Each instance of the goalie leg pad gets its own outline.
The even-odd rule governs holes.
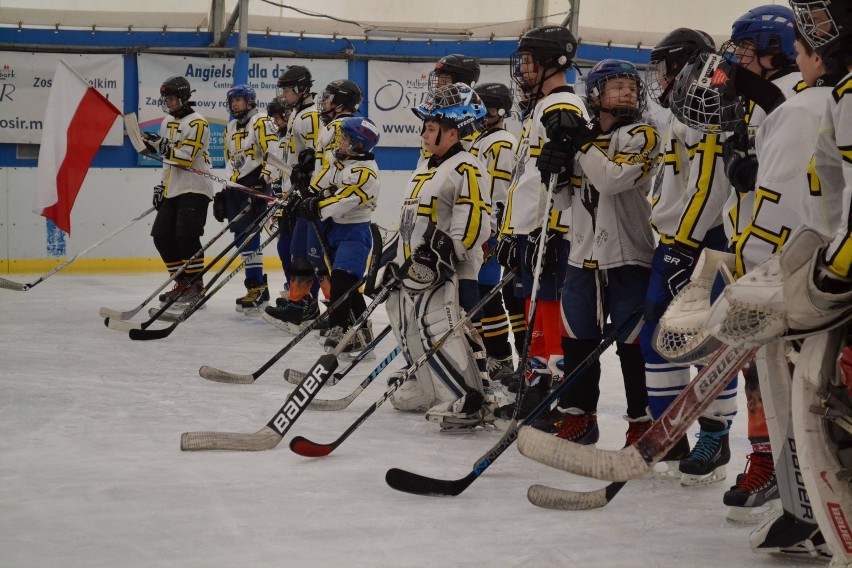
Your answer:
[[[423,352],[418,326],[417,328],[413,301],[406,293],[395,290],[389,294],[386,306],[390,324],[397,339],[402,348],[403,354],[409,364],[421,356]],[[399,410],[416,411],[424,411],[430,408],[437,402],[430,373],[425,365],[420,367],[417,371],[390,396],[390,401],[394,408]]]

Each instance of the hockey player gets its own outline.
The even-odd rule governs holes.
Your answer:
[[[175,299],[182,303],[193,303],[199,301],[204,291],[201,278],[189,286],[188,282],[204,268],[204,257],[197,258],[193,255],[202,248],[200,240],[206,223],[208,205],[214,194],[210,181],[204,177],[164,164],[160,183],[154,189],[153,204],[157,212],[151,231],[154,243],[170,274],[176,273],[182,265],[187,264],[186,270],[175,280],[174,287],[159,298],[164,304]],[[193,91],[186,77],[176,76],[165,79],[160,89],[162,109],[169,115],[161,122],[159,134],[147,135],[147,144],[166,159],[205,172],[210,170],[208,122],[194,110],[191,96]]]
[[[256,107],[256,93],[248,84],[233,86],[227,93],[227,103],[233,118],[226,127],[224,145],[227,179],[269,194],[271,184],[282,176],[281,171],[266,162],[267,152],[277,152],[279,144],[274,125],[265,114],[261,114]],[[263,271],[262,252],[246,264],[245,295],[236,300],[236,310],[247,315],[258,315],[269,299],[267,278]],[[249,197],[239,191],[226,187],[215,196],[214,211],[218,220],[233,219],[248,203]],[[244,231],[254,220],[263,215],[265,204],[260,202],[252,212],[230,228],[235,236]],[[246,259],[258,249],[261,236],[257,232],[241,254]]]
[[[314,268],[307,251],[311,248],[318,249],[319,245],[313,227],[292,210],[282,214],[282,220],[290,234],[289,245],[290,268],[288,282],[282,297],[276,300],[276,306],[267,307],[262,317],[266,321],[290,333],[298,333],[303,325],[307,325],[319,316],[318,297],[319,287]],[[309,159],[310,171],[307,175],[302,175],[299,157],[305,151],[316,153],[322,129],[312,90],[313,81],[310,71],[302,66],[294,65],[287,68],[278,81],[278,97],[286,103],[293,105],[294,109],[285,139],[286,144],[284,150],[285,160],[291,169],[291,175],[282,183],[282,190],[286,194],[293,190],[292,179],[296,179],[300,187],[309,185],[313,162]]]
[[[661,162],[650,197],[652,205],[651,223],[658,236],[645,302],[644,324],[640,334],[651,417],[658,418],[691,381],[690,366],[674,364],[664,359],[654,349],[653,340],[660,318],[675,296],[687,283],[702,249],[725,250],[727,245],[722,219],[724,205],[730,193],[730,184],[725,176],[722,155],[722,134],[696,131],[670,113],[665,129]],[[726,478],[726,465],[730,458],[728,432],[736,412],[737,382],[735,378],[699,418],[700,432],[695,447],[691,452],[687,438],[683,437],[657,470],[662,475],[679,479],[684,486],[703,486]],[[664,108],[670,109],[677,74],[701,56],[716,52],[711,38],[699,30],[678,27],[667,35],[651,51],[651,63],[646,76],[650,97]]]
[[[420,356],[461,318],[458,294],[458,267],[464,267],[463,261],[487,240],[490,230],[490,197],[481,185],[480,161],[462,148],[461,139],[473,131],[486,112],[480,100],[468,86],[458,83],[435,89],[413,112],[425,122],[421,138],[433,157],[416,168],[409,182],[400,223],[400,241],[396,261],[400,269],[401,286],[390,294],[387,306],[389,319],[409,363]],[[442,430],[477,426],[492,410],[485,402],[482,379],[485,369],[477,363],[475,352],[482,352],[480,340],[473,330],[469,328],[468,333],[455,335],[422,367],[393,393],[391,401],[396,409],[426,411],[426,419],[441,424]]]
[[[347,117],[339,120],[340,140],[329,158],[329,167],[323,169],[312,182],[313,194],[302,200],[298,206],[299,215],[309,223],[325,222],[321,229],[328,246],[327,254],[332,264],[326,292],[332,304],[345,297],[341,306],[329,315],[329,330],[323,346],[329,350],[334,349],[351,326],[364,312],[366,307],[363,295],[355,288],[365,272],[372,245],[370,218],[375,209],[379,190],[378,167],[371,152],[379,140],[378,127],[369,119],[358,117]],[[372,333],[368,325],[364,325],[345,348],[345,352],[360,350],[372,341]]]
[[[284,154],[287,141],[287,129],[293,106],[283,103],[279,98],[275,98],[267,105],[266,112],[270,119],[277,129],[276,133],[279,141],[279,158],[286,159]],[[283,212],[279,210],[276,215],[276,221],[279,226],[278,243],[277,250],[284,270],[285,280],[285,288],[289,294],[290,252],[292,230],[287,224],[287,220],[282,220]],[[282,197],[283,189],[283,182],[288,176],[288,172],[284,171],[281,178],[271,183],[271,192],[277,197]]]
[[[641,320],[630,329],[622,329],[643,306],[654,249],[654,239],[650,222],[651,206],[647,199],[660,147],[659,135],[653,127],[641,120],[646,100],[643,83],[635,65],[626,61],[606,58],[592,68],[585,79],[586,99],[595,117],[594,138],[586,144],[571,137],[563,139],[569,148],[566,156],[542,151],[538,166],[551,173],[563,164],[573,176],[580,176],[580,182],[562,190],[554,201],[559,209],[570,207],[570,251],[565,281],[561,296],[562,316],[568,335],[562,339],[566,368],[577,368],[601,343],[603,326],[608,317],[615,328],[621,329],[616,343],[627,399],[627,445],[637,441],[652,423],[647,411],[648,398],[645,382],[644,362],[638,339]],[[599,436],[596,413],[600,392],[600,364],[596,362],[568,387],[560,398],[556,413],[547,425],[558,437],[582,444],[595,444]]]
[[[430,73],[428,79],[428,90],[432,91],[440,87],[460,82],[470,87],[475,89],[480,76],[480,66],[477,58],[460,54],[452,54],[440,58],[436,63],[434,68]]]
[[[492,217],[491,236],[487,242],[488,251],[493,250],[496,245],[498,231],[503,218],[514,166],[514,154],[517,143],[516,137],[506,130],[504,122],[511,114],[513,103],[512,92],[507,86],[499,83],[489,83],[476,86],[475,91],[487,109],[483,131],[474,141],[470,149],[471,154],[479,157],[490,181],[489,193],[492,204]],[[510,321],[518,350],[523,342],[523,305],[519,305],[513,293],[504,288],[502,296],[498,295],[484,306],[480,320],[482,336],[487,355],[487,370],[492,381],[499,381],[508,374],[514,373],[512,350],[508,337]],[[478,276],[480,297],[485,294],[500,281],[501,269],[496,254],[483,263]],[[510,318],[507,319],[504,301],[509,305]]]
[[[504,267],[519,272],[522,289],[515,288],[516,296],[529,302],[533,284],[532,270],[522,260],[525,256],[528,236],[541,227],[546,215],[550,217],[547,241],[551,250],[541,274],[536,319],[527,323],[527,333],[532,333],[529,355],[529,368],[517,370],[524,373],[526,382],[522,404],[516,416],[523,419],[548,394],[553,375],[558,372],[556,362],[562,358],[562,352],[558,294],[564,279],[564,269],[567,257],[567,244],[561,237],[569,229],[559,222],[559,212],[551,212],[551,204],[545,202],[547,188],[536,165],[541,152],[565,151],[551,136],[556,135],[568,137],[587,131],[588,114],[583,102],[567,84],[565,73],[571,68],[577,42],[568,29],[560,26],[543,26],[529,31],[520,39],[518,48],[511,58],[512,79],[523,94],[522,99],[531,110],[524,121],[517,151],[517,173],[510,189],[497,252],[498,258]],[[517,406],[513,403],[500,408],[496,414],[500,418],[512,419]]]

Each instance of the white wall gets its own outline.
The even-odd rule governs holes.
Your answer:
[[[159,179],[159,170],[148,168],[91,169],[82,187],[73,210],[71,220],[72,235],[66,238],[68,256],[72,256],[104,237],[114,229],[138,215],[150,206],[152,188]],[[6,260],[39,259],[48,258],[46,220],[32,211],[36,172],[35,168],[0,168],[0,259]],[[149,258],[158,256],[149,234],[154,215],[152,214],[90,253],[88,258]],[[411,173],[406,171],[381,171],[382,188],[374,221],[386,228],[393,229],[397,228],[402,199],[402,191]],[[221,229],[222,225],[213,218],[210,210],[205,235],[210,237]],[[216,170],[214,174],[222,176],[224,172]],[[268,249],[268,254],[274,254],[274,249]],[[213,255],[219,249],[213,247]]]

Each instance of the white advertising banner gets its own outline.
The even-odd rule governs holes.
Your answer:
[[[0,143],[27,144],[40,144],[44,117],[54,74],[59,60],[63,60],[93,87],[106,97],[119,109],[123,109],[124,83],[123,56],[119,54],[68,54],[12,52],[0,51]],[[123,142],[122,122],[118,118],[102,144],[112,146],[120,146]]]
[[[143,131],[156,131],[165,115],[160,105],[160,87],[165,79],[174,76],[186,77],[194,91],[192,99],[195,103],[196,110],[207,119],[211,129],[210,144],[210,154],[214,169],[224,167],[223,143],[224,130],[230,118],[226,97],[228,91],[233,85],[234,58],[218,59],[148,54],[138,54],[139,91],[139,124]],[[257,94],[259,107],[262,111],[276,95],[278,77],[289,65],[302,65],[310,69],[314,82],[314,91],[320,93],[331,80],[346,78],[348,74],[346,60],[321,60],[282,58],[252,58],[249,63],[248,81]],[[160,163],[140,156],[140,164],[155,165]]]
[[[412,112],[425,98],[428,88],[428,75],[434,68],[434,62],[412,63],[370,61],[368,65],[369,99],[368,116],[379,126],[381,134],[380,146],[389,147],[420,147],[421,122]],[[503,83],[514,91],[514,86],[511,82],[508,65],[483,65],[481,70],[479,83]],[[517,134],[520,130],[518,122],[507,123],[507,129]]]

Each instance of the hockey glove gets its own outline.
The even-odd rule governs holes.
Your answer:
[[[302,199],[298,206],[298,215],[308,221],[316,221],[321,219],[319,208],[319,204],[322,198],[321,195],[318,194]]]
[[[448,278],[454,271],[454,263],[455,255],[453,242],[450,236],[430,224],[424,236],[424,241],[414,249],[410,257],[411,263],[407,271],[403,274],[402,283],[404,287],[413,292],[422,292],[434,288]]]
[[[154,187],[152,199],[152,204],[155,209],[159,210],[164,198],[165,187],[162,183]]]
[[[168,156],[170,148],[169,140],[160,136],[159,134],[144,132],[143,133],[145,140],[144,142],[147,147],[154,152],[164,156]]]
[[[578,148],[593,138],[592,128],[590,124],[583,116],[571,111],[562,109],[544,113],[541,119],[548,140],[556,142],[570,143],[574,148]]]
[[[227,198],[225,192],[227,190],[222,190],[214,195],[213,202],[213,215],[216,220],[223,223],[227,217]]]
[[[315,151],[310,148],[305,148],[299,154],[297,164],[293,166],[290,177],[291,185],[296,189],[309,186],[315,167],[316,162]]]
[[[519,258],[517,236],[513,234],[504,234],[498,239],[496,253],[499,264],[508,270],[517,273],[519,268]]]
[[[723,147],[723,160],[727,177],[735,189],[741,193],[753,191],[755,187],[758,163],[754,148],[748,143],[747,138],[744,142],[740,135],[735,135],[725,140]]]
[[[545,248],[542,263],[542,272],[552,272],[557,268],[558,260],[558,247],[561,236],[554,232],[547,231],[544,244]],[[535,264],[537,256],[538,248],[541,242],[541,228],[537,228],[527,235],[527,241],[525,249],[524,262],[526,268],[530,274],[534,273]]]
[[[548,184],[550,179],[550,174],[559,174],[568,169],[569,171],[573,169],[573,165],[575,150],[567,144],[558,142],[551,141],[545,143],[542,147],[541,152],[536,161],[536,165],[541,173],[543,183]]]
[[[695,261],[698,255],[699,250],[690,250],[682,247],[678,247],[670,245],[665,245],[662,256],[663,264],[663,281],[673,299],[689,281],[694,267]]]

